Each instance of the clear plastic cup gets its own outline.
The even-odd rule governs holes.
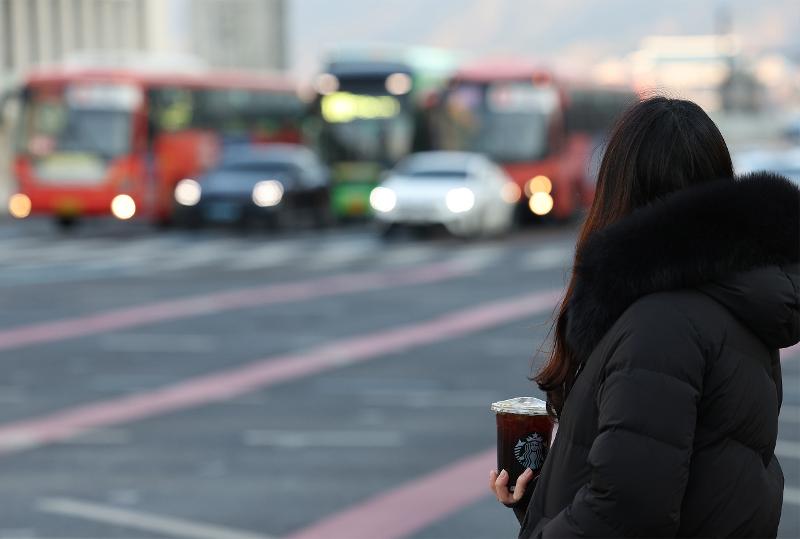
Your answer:
[[[547,412],[546,403],[540,399],[532,397],[518,397],[493,403],[490,408],[496,414],[497,432],[497,453],[498,471],[505,470],[509,473],[509,490],[512,491],[519,476],[528,468],[532,470],[535,478],[541,472],[552,438],[554,422]]]

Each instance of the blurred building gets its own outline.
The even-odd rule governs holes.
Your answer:
[[[286,65],[285,0],[193,0],[185,5],[189,19],[188,52],[196,55],[208,62],[212,67],[263,70],[285,69]]]
[[[0,0],[0,86],[32,66],[58,62],[77,56],[88,57],[90,53],[138,52],[158,56],[195,56],[216,67],[252,69],[279,69],[285,67],[284,0]]]
[[[12,76],[23,72],[32,66],[59,62],[77,52],[120,50],[152,51],[169,50],[170,46],[169,32],[165,10],[167,3],[161,0],[0,0],[0,81],[7,80]]]
[[[642,42],[641,48],[630,56],[632,80],[636,87],[642,90],[653,89],[670,93],[695,101],[708,111],[721,110],[726,103],[721,90],[733,78],[741,48],[739,39],[734,34],[720,35],[668,36],[655,36],[647,38]],[[736,85],[736,92],[741,91],[741,85]]]

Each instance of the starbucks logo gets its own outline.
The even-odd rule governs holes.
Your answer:
[[[534,471],[538,470],[543,465],[546,454],[546,448],[543,437],[537,433],[533,433],[517,441],[514,449],[514,453],[517,460],[523,467],[529,468]]]

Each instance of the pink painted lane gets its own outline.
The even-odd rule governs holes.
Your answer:
[[[408,482],[289,535],[286,539],[322,539],[337,538],[360,539],[397,539],[411,535],[457,511],[490,495],[486,480],[489,470],[496,466],[496,448],[491,448],[462,459],[422,477]]]
[[[47,415],[0,425],[0,454],[13,453],[68,439],[93,429],[121,424],[226,400],[259,389],[414,348],[456,338],[527,317],[549,312],[555,305],[561,292],[550,290],[454,311],[427,321],[402,326],[365,335],[332,341],[304,352],[270,357],[240,366],[193,378],[157,389],[69,408]]]
[[[485,485],[488,471],[496,467],[496,448],[490,448],[469,456],[358,503],[293,533],[283,539],[322,539],[344,537],[351,539],[364,539],[378,537],[385,539],[398,539],[412,535],[486,497],[492,496]],[[800,344],[781,350],[781,360],[800,359]]]
[[[95,314],[21,326],[0,331],[0,350],[5,350],[87,336],[161,322],[217,314],[228,311],[282,303],[297,302],[317,298],[396,287],[433,283],[464,276],[470,272],[469,267],[450,263],[440,263],[406,271],[353,273],[311,280],[240,289],[152,303],[107,311]]]

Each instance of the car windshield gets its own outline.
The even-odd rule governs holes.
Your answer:
[[[132,111],[106,106],[82,106],[70,103],[59,93],[32,93],[24,104],[18,142],[20,151],[38,158],[43,158],[55,154],[84,154],[105,159],[111,159],[125,154],[130,151],[132,139]]]
[[[530,161],[543,158],[548,150],[548,134],[553,108],[551,90],[538,89],[527,83],[512,82],[487,84],[463,83],[451,88],[444,100],[443,107],[437,119],[436,136],[438,143],[443,149],[480,152],[501,163]]]
[[[418,169],[414,170],[410,170],[404,174],[414,178],[437,179],[451,180],[454,179],[462,179],[467,177],[467,174],[465,170],[447,170],[425,169]]]
[[[240,172],[267,173],[285,173],[292,172],[296,167],[293,163],[277,161],[242,161],[240,162],[223,163],[220,168],[225,171]]]

